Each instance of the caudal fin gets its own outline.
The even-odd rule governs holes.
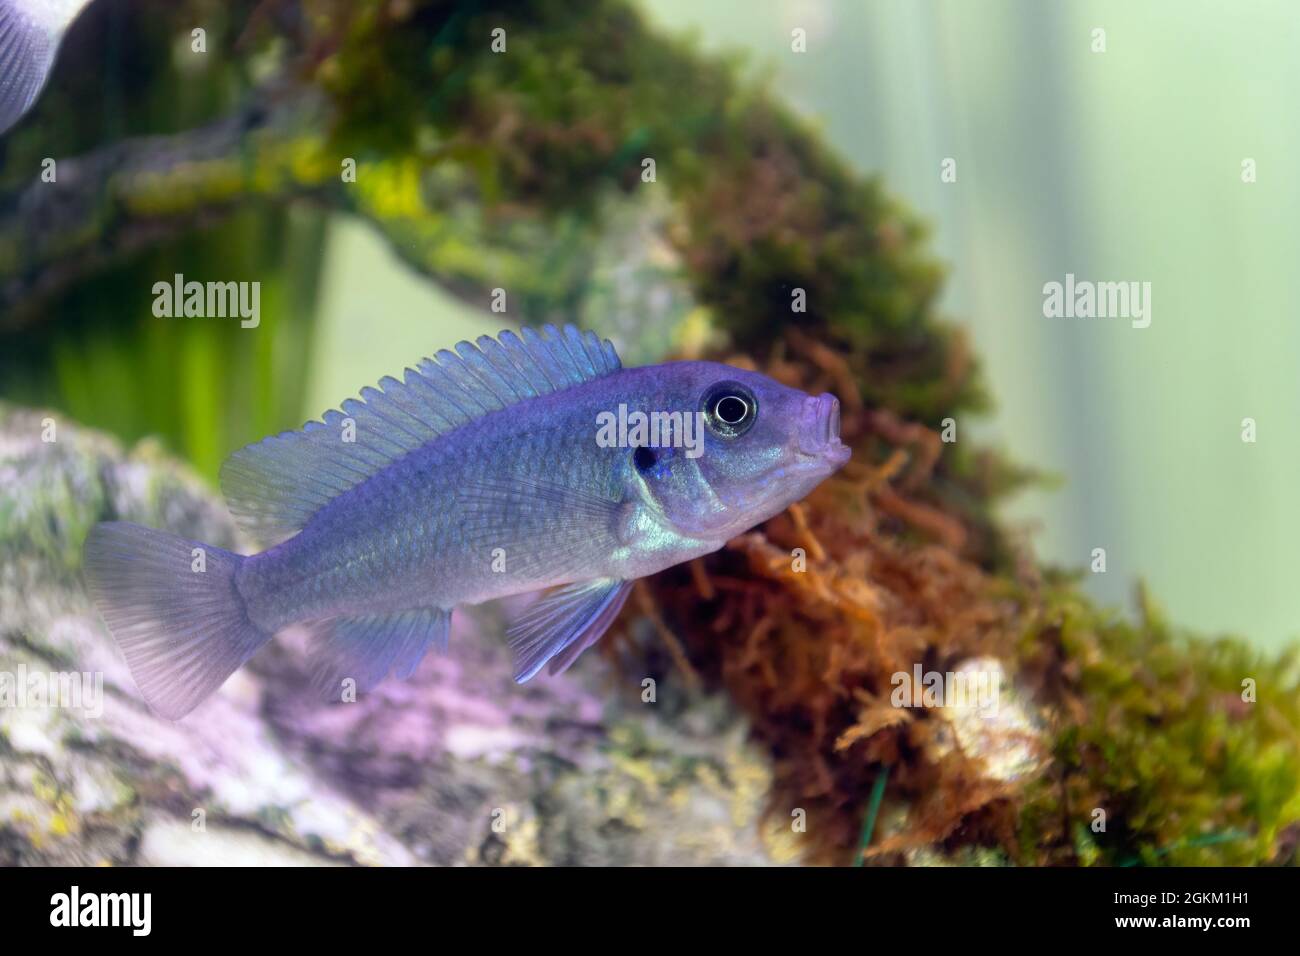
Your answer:
[[[133,677],[149,706],[167,719],[178,720],[210,695],[271,636],[251,624],[234,578],[243,556],[164,532],[128,523],[112,522],[98,524],[88,535],[84,548],[84,571],[89,593],[124,654]]]

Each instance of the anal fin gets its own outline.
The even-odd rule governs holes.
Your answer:
[[[327,620],[316,625],[312,649],[316,670],[315,685],[322,696],[332,700],[340,699],[347,679],[353,680],[358,691],[369,690],[391,675],[400,680],[409,678],[432,646],[440,653],[446,653],[449,636],[451,611],[434,607],[403,610],[387,614],[370,614]]]
[[[632,582],[609,577],[569,585],[547,595],[528,608],[509,630],[510,643],[515,653],[515,681],[523,684],[551,661],[550,673],[555,674],[567,669],[585,649],[596,643],[614,621],[630,593]]]

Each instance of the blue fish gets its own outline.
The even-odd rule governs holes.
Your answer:
[[[406,370],[402,381],[389,377],[297,431],[278,434],[238,451],[222,466],[221,485],[231,511],[246,529],[270,547],[248,557],[131,523],[101,523],[86,538],[84,570],[90,593],[117,642],[146,701],[162,716],[176,720],[199,704],[278,631],[298,622],[310,627],[321,692],[337,699],[343,688],[368,689],[389,676],[409,677],[431,646],[445,651],[453,608],[554,587],[509,628],[518,681],[561,671],[602,636],[622,607],[635,580],[721,548],[725,542],[800,500],[850,458],[839,436],[839,402],[830,394],[811,396],[751,371],[699,360],[624,369],[612,345],[589,332],[550,326],[464,342]]]

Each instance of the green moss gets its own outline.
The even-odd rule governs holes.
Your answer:
[[[1044,678],[1043,696],[1052,705],[1054,770],[1029,793],[1021,819],[1021,851],[1031,860],[1046,862],[1067,844],[1080,863],[1110,865],[1235,865],[1295,861],[1295,830],[1300,820],[1300,674],[1295,650],[1273,658],[1259,653],[1238,639],[1204,640],[1169,627],[1144,594],[1142,619],[1135,623],[1095,609],[1068,586],[1056,585],[1046,600],[1047,625],[1027,631],[1021,649],[1024,667]],[[1105,830],[1097,833],[1092,826],[1097,809],[1105,812]],[[1243,682],[1253,681],[1257,698],[1250,703]],[[1061,833],[1062,820],[1071,821],[1068,833]]]
[[[732,60],[703,57],[691,42],[655,35],[625,1],[599,0],[574,18],[570,4],[554,2],[482,4],[431,1],[404,5],[350,4],[328,22],[338,51],[320,65],[316,78],[335,100],[332,151],[347,155],[359,144],[408,170],[402,158],[421,157],[445,176],[453,166],[474,209],[454,217],[459,243],[439,238],[453,226],[436,212],[423,224],[408,214],[396,228],[409,255],[413,248],[429,272],[457,281],[487,282],[487,277],[467,266],[462,245],[507,249],[522,239],[534,263],[495,276],[543,313],[580,298],[588,279],[581,243],[597,241],[607,196],[662,189],[673,199],[669,231],[698,302],[714,311],[741,342],[775,337],[791,326],[835,330],[861,374],[864,397],[931,424],[959,409],[983,407],[984,397],[959,337],[931,314],[943,272],[924,246],[925,227],[872,180],[860,178]],[[565,256],[538,256],[527,227],[538,220],[565,223],[576,239]],[[373,199],[373,185],[356,201],[363,212],[383,220],[395,218]],[[498,26],[506,31],[507,53],[492,53],[489,38]],[[792,313],[792,290],[805,290],[808,312]],[[656,182],[641,182],[642,160],[655,159]],[[412,184],[405,178],[392,196],[409,197]],[[887,374],[865,374],[871,362]]]

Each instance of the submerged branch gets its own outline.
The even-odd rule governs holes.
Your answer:
[[[255,105],[215,124],[174,135],[127,139],[81,157],[56,160],[51,182],[40,176],[15,194],[0,198],[0,312],[12,326],[33,318],[42,301],[65,287],[137,251],[208,224],[251,201],[263,199],[277,202],[319,191],[324,180],[312,154],[307,131],[322,105],[305,94],[269,109]]]
[[[471,170],[438,148],[415,154],[348,156],[327,139],[334,116],[329,101],[313,90],[302,89],[267,106],[255,105],[212,125],[172,135],[128,139],[83,156],[56,161],[54,182],[39,177],[0,202],[0,323],[13,328],[39,319],[41,306],[59,291],[142,250],[197,230],[250,205],[309,201],[362,218],[376,227],[405,262],[466,301],[486,304],[491,288],[510,288],[513,309],[526,315],[574,298],[588,272],[595,220],[569,221],[563,229],[543,222],[526,206],[488,210]]]

